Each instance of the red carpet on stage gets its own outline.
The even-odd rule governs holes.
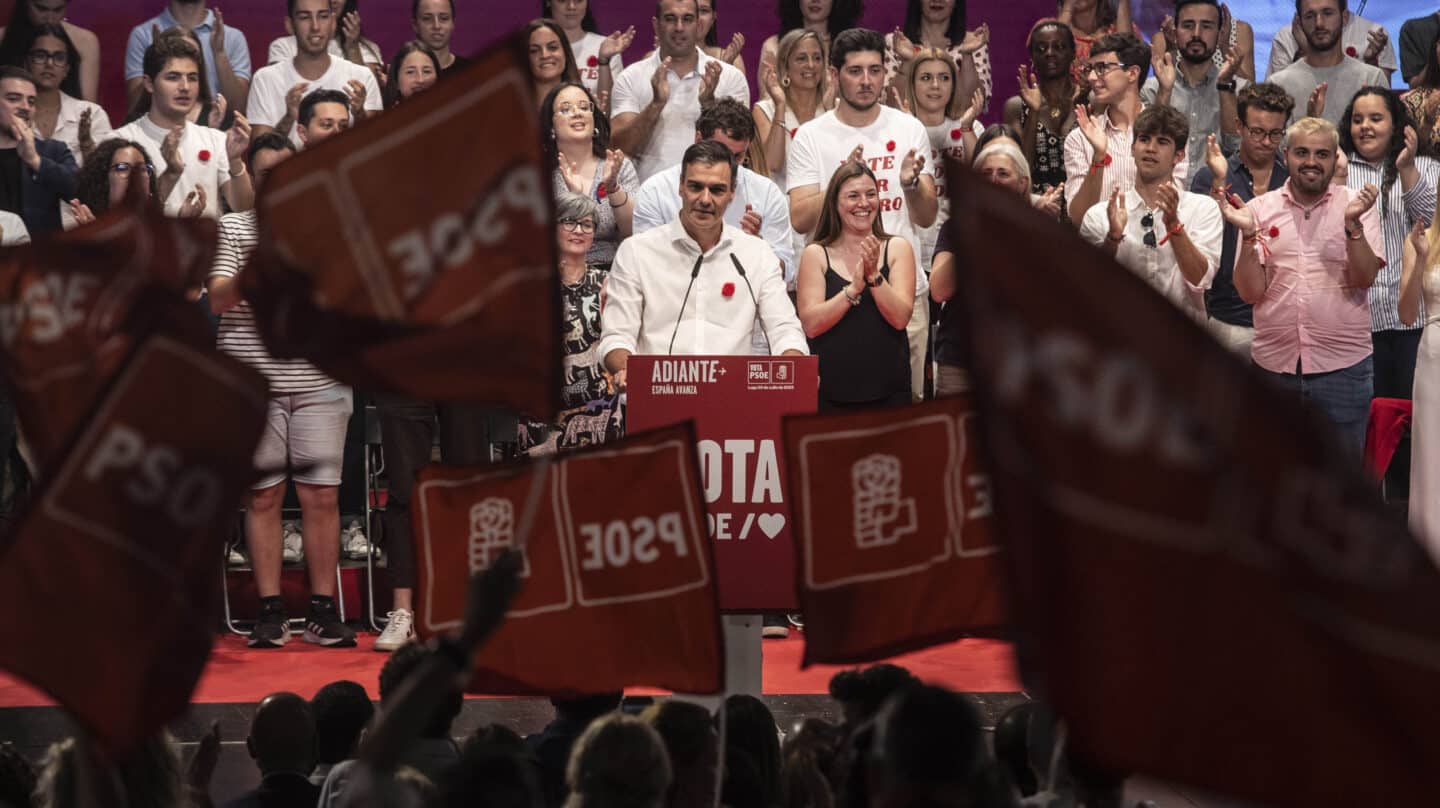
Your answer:
[[[346,678],[364,685],[373,698],[378,698],[378,673],[387,655],[371,652],[374,634],[362,634],[358,649],[324,649],[306,644],[297,636],[282,650],[253,650],[246,647],[242,637],[227,635],[219,639],[192,701],[196,703],[255,703],[272,691],[289,690],[308,698],[326,683]],[[1021,689],[1009,643],[969,639],[897,657],[892,661],[906,667],[923,680],[961,692],[1017,692]],[[804,640],[794,635],[787,640],[767,640],[764,644],[764,693],[768,695],[827,694],[829,678],[841,668],[817,665],[802,671],[799,666]],[[0,707],[48,706],[54,703],[42,693],[0,671]],[[103,687],[103,677],[98,677],[95,686]]]

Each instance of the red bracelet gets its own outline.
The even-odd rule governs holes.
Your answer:
[[[1166,233],[1166,235],[1159,241],[1157,246],[1163,246],[1173,236],[1185,229],[1183,223],[1180,223]]]

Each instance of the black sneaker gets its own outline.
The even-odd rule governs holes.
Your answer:
[[[357,644],[355,632],[341,621],[333,602],[323,605],[317,605],[312,602],[303,637],[303,641],[327,647],[353,647]]]
[[[288,620],[283,605],[267,606],[262,604],[260,613],[247,642],[248,646],[254,648],[278,648],[285,645],[290,635]]]

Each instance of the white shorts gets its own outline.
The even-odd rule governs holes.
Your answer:
[[[251,489],[260,491],[283,483],[288,475],[298,483],[337,487],[341,482],[341,473],[347,428],[353,407],[353,392],[347,385],[335,385],[319,391],[303,393],[274,395],[268,400],[267,422],[255,452],[255,465],[261,476]]]

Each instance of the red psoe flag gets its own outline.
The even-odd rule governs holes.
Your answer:
[[[25,678],[57,699],[105,750],[121,755],[184,711],[209,654],[215,631],[220,581],[217,571],[222,543],[252,476],[252,456],[266,414],[266,387],[262,376],[213,350],[199,350],[164,334],[145,339],[122,369],[26,515],[0,563],[0,666]]]
[[[74,436],[138,338],[160,326],[157,314],[193,344],[214,343],[200,316],[162,306],[138,305],[142,299],[199,286],[209,269],[214,252],[215,224],[212,220],[168,218],[155,206],[118,207],[88,226],[0,252],[0,367],[11,387],[18,418],[39,470],[46,474],[59,459],[62,450]],[[150,317],[153,322],[136,322],[141,317]]]
[[[560,378],[559,294],[550,172],[545,168],[524,47],[511,40],[481,56],[474,65],[385,113],[280,165],[266,181],[256,205],[263,238],[241,280],[268,348],[277,357],[305,357],[336,379],[362,389],[397,392],[428,400],[462,400],[508,406],[544,420],[558,406]]]
[[[1392,805],[1428,800],[1440,742],[1433,726],[1440,704],[1440,576],[1398,518],[1386,512],[1361,474],[1360,458],[1339,453],[1321,417],[1258,375],[1135,275],[1032,210],[1027,200],[952,171],[952,243],[958,245],[958,304],[967,332],[985,459],[994,479],[996,529],[1005,553],[1026,685],[1067,721],[1072,746],[1110,770],[1146,773],[1273,805]]]
[[[978,461],[973,416],[966,398],[950,398],[913,406],[853,413],[785,417],[783,429],[795,525],[799,597],[806,624],[804,664],[848,664],[875,660],[959,638],[970,633],[990,633],[1005,623],[999,547],[993,534],[989,477]]]
[[[469,576],[487,568],[502,549],[513,546],[533,489],[540,498],[525,546],[521,589],[498,632],[480,649],[472,692],[519,694],[577,694],[644,685],[693,693],[718,693],[724,686],[724,662],[713,549],[706,535],[703,493],[698,480],[694,432],[689,422],[629,436],[620,442],[572,453],[550,463],[497,468],[427,466],[417,479],[412,507],[419,574],[417,630],[423,637],[460,628]]]

